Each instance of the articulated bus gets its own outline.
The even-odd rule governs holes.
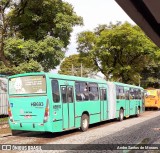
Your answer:
[[[145,106],[146,110],[148,108],[154,108],[159,109],[160,107],[160,89],[148,88],[149,89],[145,89]]]
[[[135,115],[139,116],[142,111],[143,103],[142,95],[143,91],[141,87],[114,82],[108,82],[104,80],[98,80],[94,79],[63,75],[46,73],[27,73],[25,74],[20,74],[9,77],[9,106],[8,110],[9,114],[9,124],[13,135],[16,135],[16,131],[34,131],[55,132],[59,132],[72,129],[79,128],[83,131],[87,130],[90,124],[117,118],[122,121],[124,117],[127,117],[131,115]]]

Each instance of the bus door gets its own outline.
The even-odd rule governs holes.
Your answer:
[[[75,117],[74,108],[74,99],[73,86],[61,86],[61,91],[62,107],[63,108],[62,111],[63,127],[63,129],[67,129],[72,128],[75,126],[74,115]]]
[[[101,113],[100,117],[101,115],[101,120],[106,120],[108,117],[108,109],[107,94],[107,89],[105,88],[100,88],[100,108],[101,112],[99,113]]]
[[[130,104],[129,91],[129,87],[125,87],[125,114],[123,115],[128,116],[130,115]]]

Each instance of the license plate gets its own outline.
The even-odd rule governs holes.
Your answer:
[[[26,119],[31,119],[33,117],[29,115],[27,115],[23,117]]]

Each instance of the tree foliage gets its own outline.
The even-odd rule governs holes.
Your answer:
[[[126,22],[127,23],[121,24],[119,21],[117,24],[103,25],[99,26],[93,31],[85,31],[79,34],[77,41],[78,43],[78,50],[81,55],[87,57],[94,62],[95,67],[96,66],[97,70],[101,71],[107,78],[116,81],[120,81],[126,83],[131,83],[138,84],[141,77],[141,73],[144,69],[150,60],[153,53],[157,51],[157,47],[151,42],[141,30],[138,26],[134,26]]]
[[[18,73],[34,71],[48,71],[56,67],[64,57],[64,52],[66,48],[69,43],[70,35],[73,29],[73,26],[80,25],[83,23],[81,17],[76,15],[74,11],[72,6],[68,3],[61,0],[21,0],[17,1],[11,0],[2,0],[0,3],[1,8],[0,13],[2,16],[1,20],[0,39],[1,39],[0,44],[0,71],[10,73]]]
[[[142,77],[141,81],[141,85],[146,88],[149,87],[160,88],[160,49],[157,50],[150,55],[150,59],[141,73],[141,77]]]
[[[91,61],[88,61],[88,58],[84,57],[82,57],[78,54],[72,54],[74,55],[70,55],[70,56],[65,58],[63,62],[62,62],[60,66],[60,71],[59,69],[58,73],[68,75],[82,76],[81,75],[84,77],[87,77],[89,73],[90,74],[93,73],[94,69],[93,68],[94,65],[93,64]]]
[[[37,41],[44,39],[47,35],[60,39],[64,43],[65,47],[69,44],[69,41],[70,35],[73,29],[72,28],[73,26],[82,24],[82,18],[76,15],[77,14],[73,11],[73,7],[69,4],[60,0],[22,0],[20,4],[16,5],[15,4],[15,9],[12,10],[10,14],[10,23],[15,32],[19,32],[24,39],[33,39]]]

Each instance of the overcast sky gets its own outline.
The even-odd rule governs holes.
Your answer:
[[[68,56],[76,53],[76,37],[77,33],[81,32],[85,30],[92,30],[100,24],[109,24],[110,22],[115,23],[118,21],[124,22],[127,21],[131,23],[131,24],[135,24],[130,18],[121,8],[115,1],[116,0],[64,0],[69,3],[74,7],[74,11],[80,16],[83,17],[84,25],[85,26],[82,26],[74,27],[74,32],[73,30],[72,36],[70,40],[70,44],[68,47],[68,51],[66,52],[66,56]]]

